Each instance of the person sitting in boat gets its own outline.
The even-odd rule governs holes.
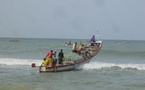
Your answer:
[[[58,55],[58,62],[59,64],[63,64],[64,55],[63,50],[64,49],[61,49]]]
[[[53,62],[53,58],[54,54],[52,49],[50,52],[49,51],[46,57],[48,63],[48,67],[52,67]]]
[[[47,63],[48,63],[46,59],[47,58],[44,58],[42,63],[41,66],[43,67],[47,67]]]

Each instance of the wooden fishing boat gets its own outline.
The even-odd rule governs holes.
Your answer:
[[[94,57],[98,54],[102,47],[102,41],[97,41],[92,43],[90,43],[92,44],[88,46],[83,48],[84,49],[78,52],[77,51],[73,52],[76,53],[76,54],[81,56],[82,58],[78,60],[72,61],[64,61],[62,65],[56,65],[52,67],[46,67],[48,68],[41,66],[39,68],[39,72],[56,72],[69,71],[74,70],[79,66],[83,64],[87,63]]]

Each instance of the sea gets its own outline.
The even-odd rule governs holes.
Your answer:
[[[137,40],[102,40],[102,48],[100,52],[88,63],[83,65],[72,71],[52,73],[39,73],[38,67],[34,68],[31,67],[31,64],[34,63],[38,66],[40,65],[43,59],[50,50],[54,50],[58,52],[63,48],[65,58],[67,59],[76,60],[81,57],[71,52],[71,46],[65,46],[65,42],[69,42],[69,41],[73,42],[84,43],[84,42],[89,43],[89,40],[81,39],[41,39],[37,38],[33,39],[27,38],[0,38],[0,90],[145,90],[145,41]]]

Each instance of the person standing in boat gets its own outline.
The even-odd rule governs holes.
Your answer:
[[[95,41],[96,43],[95,35],[93,35],[90,41],[92,47],[93,46],[94,46]]]
[[[56,66],[57,62],[57,60],[56,56],[57,52],[55,50],[53,58],[53,66]]]
[[[47,62],[48,67],[52,67],[53,62],[53,58],[54,54],[52,49],[50,52],[48,52],[47,56],[44,58],[46,58],[48,63]]]
[[[59,64],[63,64],[64,54],[62,49],[61,49],[58,55],[58,62]]]

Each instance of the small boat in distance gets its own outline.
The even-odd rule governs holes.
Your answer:
[[[70,40],[69,42],[65,42],[65,46],[71,46],[72,44],[72,42]]]
[[[20,41],[16,39],[13,39],[9,40],[9,42],[18,42]]]
[[[50,67],[39,66],[39,72],[56,72],[69,71],[74,70],[79,66],[83,64],[87,63],[94,57],[98,54],[102,47],[102,41],[94,41],[90,43],[86,46],[82,46],[84,47],[82,49],[78,51],[77,49],[74,51],[72,52],[77,54],[75,55],[78,55],[82,57],[83,58],[73,61],[65,60],[62,65],[57,65]]]

